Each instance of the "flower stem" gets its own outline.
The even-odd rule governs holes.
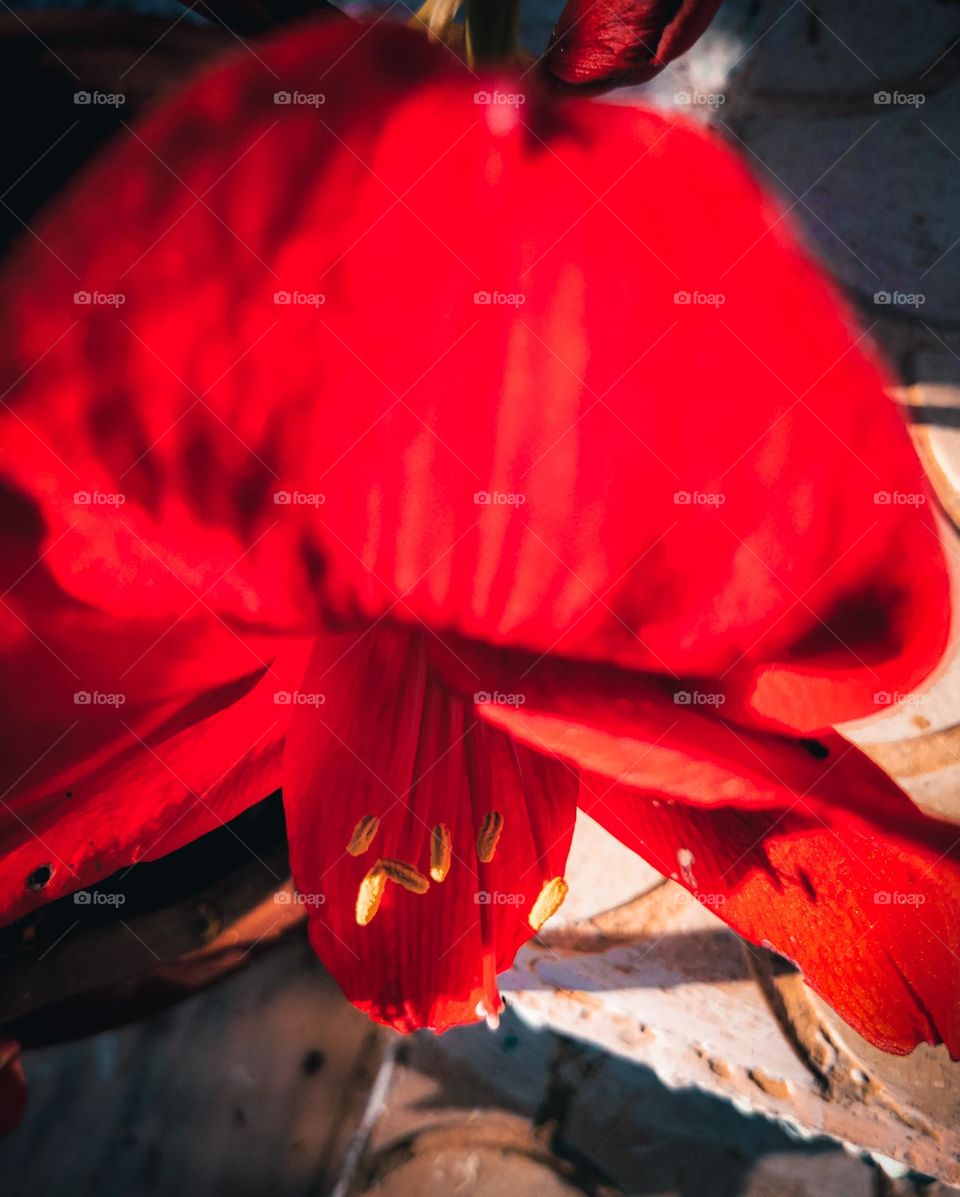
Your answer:
[[[425,0],[418,10],[407,22],[411,25],[420,25],[426,28],[432,37],[443,40],[447,35],[448,31],[454,20],[460,7],[462,0]]]
[[[468,0],[466,19],[466,46],[467,60],[470,66],[500,63],[511,60],[516,52],[519,33],[519,0]]]

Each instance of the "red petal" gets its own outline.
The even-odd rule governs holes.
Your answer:
[[[210,616],[167,622],[122,623],[60,595],[40,566],[8,591],[0,604],[0,668],[7,681],[0,694],[5,743],[0,780],[0,921],[9,922],[39,905],[97,881],[133,861],[160,856],[223,823],[279,787],[282,742],[291,707],[275,702],[277,691],[290,690],[304,667],[311,642],[276,643],[263,638],[244,642]]]
[[[834,737],[816,797],[803,795],[802,782],[784,781],[784,807],[779,811],[700,809],[664,798],[674,787],[660,784],[654,771],[644,792],[586,776],[580,802],[588,813],[657,868],[673,876],[750,942],[771,946],[797,963],[808,982],[857,1032],[883,1050],[906,1055],[919,1043],[946,1043],[953,1059],[960,1057],[960,829],[925,817],[890,779],[851,746]]]
[[[720,0],[568,0],[553,33],[545,60],[546,68],[560,80],[572,84],[598,84],[609,87],[641,83],[653,77],[670,62],[688,50],[707,28],[720,6]]]
[[[131,735],[117,747],[116,759],[105,767],[84,775],[82,754],[77,762],[79,777],[67,770],[32,800],[6,801],[0,815],[0,920],[10,922],[43,903],[99,881],[126,865],[163,856],[224,823],[278,788],[286,713],[274,707],[275,680],[268,676],[245,694],[236,692],[221,696],[225,708],[165,738],[161,732],[142,742]]]
[[[41,547],[41,524],[34,510],[2,493],[0,567],[0,716],[5,748],[0,763],[0,921],[9,922],[42,903],[88,885],[137,860],[163,855],[222,823],[279,787],[280,752],[290,707],[273,701],[277,691],[289,690],[302,672],[312,641],[282,641],[264,634],[242,636],[214,615],[200,595],[182,587],[175,618],[120,621],[65,594],[50,575]],[[61,540],[81,559],[86,545],[76,531],[67,529]]]
[[[654,778],[675,799],[705,805],[782,808],[794,790],[807,794],[807,802],[828,812],[832,804],[849,787],[856,791],[861,766],[845,755],[829,751],[827,745],[849,745],[829,729],[818,731],[816,739],[758,733],[737,719],[738,712],[719,686],[707,680],[677,682],[657,676],[629,674],[621,670],[485,649],[457,642],[455,658],[447,648],[435,654],[436,664],[450,685],[465,695],[473,688],[491,697],[476,707],[479,716],[531,748],[562,757],[580,769],[643,788]],[[824,790],[820,779],[829,775],[831,785]]]
[[[218,611],[245,622],[301,628],[318,595],[339,614],[418,620],[474,639],[682,677],[717,678],[741,717],[805,730],[872,711],[874,692],[910,690],[932,668],[946,641],[947,582],[924,479],[901,419],[844,308],[737,160],[709,135],[648,112],[554,100],[507,77],[484,83],[490,104],[445,50],[397,28],[352,29],[333,21],[263,48],[263,58],[291,93],[314,94],[323,76],[323,109],[273,103],[276,79],[247,57],[211,75],[115,147],[39,228],[5,277],[12,341],[6,470],[44,506],[51,571],[75,595],[116,612],[166,614],[189,582]],[[49,250],[71,266],[86,288],[126,293],[124,310],[70,302],[76,282]],[[72,504],[79,477],[84,490],[125,493],[123,510]],[[323,306],[274,305],[275,291],[314,293],[322,286]],[[274,505],[275,490],[326,499],[326,503]],[[56,538],[75,519],[85,553]],[[725,302],[677,304],[677,294]]]
[[[311,942],[350,1000],[375,1018],[405,1032],[424,1025],[438,1031],[479,1018],[480,1001],[492,1014],[499,1006],[494,974],[509,967],[519,946],[533,933],[527,918],[545,883],[562,875],[575,818],[576,773],[520,746],[473,717],[470,705],[451,693],[429,668],[422,634],[383,625],[355,635],[320,637],[300,688],[301,702],[295,709],[284,758],[284,792],[294,877],[308,907]],[[356,925],[357,893],[366,874],[380,859],[403,861],[428,877],[432,830],[443,823],[451,834],[450,872],[420,895],[388,881],[378,912],[366,926]],[[478,856],[478,833],[488,811],[502,815],[503,825],[492,861],[483,864]],[[359,821],[370,814],[381,820],[372,844],[356,857],[346,851]]]

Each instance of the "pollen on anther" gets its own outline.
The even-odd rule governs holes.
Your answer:
[[[503,816],[499,812],[491,811],[484,816],[477,836],[476,849],[479,860],[483,863],[489,863],[493,860],[504,824]]]
[[[437,882],[442,882],[446,877],[450,868],[452,857],[452,845],[450,832],[446,824],[440,823],[433,827],[431,835],[430,854],[430,877]]]
[[[359,856],[365,853],[370,847],[379,829],[380,821],[378,817],[369,814],[363,816],[356,824],[346,850],[352,856]]]
[[[398,884],[410,892],[418,894],[425,894],[429,888],[429,880],[417,869],[407,862],[395,859],[381,859],[378,863],[378,867],[388,879]]]
[[[555,877],[549,881],[545,883],[531,909],[528,918],[529,924],[534,931],[539,931],[543,925],[559,908],[567,895],[569,888],[568,884],[563,877]]]
[[[358,890],[355,913],[356,922],[360,926],[365,926],[369,924],[378,911],[385,888],[387,877],[381,868],[379,862],[365,874]]]

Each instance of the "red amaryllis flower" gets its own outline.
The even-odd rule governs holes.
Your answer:
[[[720,6],[721,0],[568,0],[553,32],[544,63],[548,72],[564,83],[606,88],[641,83],[651,79],[672,61],[690,49],[707,28]]]
[[[2,469],[7,491],[4,653],[8,739],[1,899],[7,916],[184,841],[282,783],[295,878],[308,903],[312,941],[353,1002],[402,1030],[497,1016],[496,974],[559,901],[576,803],[694,892],[725,896],[721,914],[744,935],[779,947],[861,1033],[894,1052],[941,1038],[959,1052],[960,877],[953,829],[923,816],[891,781],[829,726],[873,709],[876,692],[912,689],[945,649],[948,593],[942,554],[919,463],[861,333],[740,162],[709,135],[654,113],[555,100],[506,76],[477,82],[417,33],[333,26],[309,28],[217,70],[115,145],[51,211],[1,282],[8,337]],[[874,904],[874,892],[898,889],[925,899],[893,913]]]

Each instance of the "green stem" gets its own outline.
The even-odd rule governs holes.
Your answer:
[[[468,0],[466,19],[466,49],[468,63],[473,66],[510,61],[516,55],[519,33],[519,0]]]

